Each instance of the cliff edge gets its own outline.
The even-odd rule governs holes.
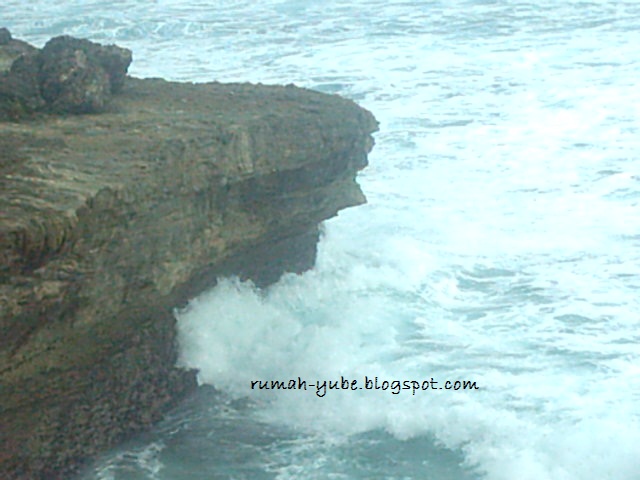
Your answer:
[[[0,121],[0,444],[0,479],[62,479],[85,459],[152,424],[195,387],[195,373],[176,368],[175,323],[172,310],[214,283],[217,276],[235,274],[266,286],[286,271],[300,272],[313,266],[319,223],[343,209],[366,201],[354,178],[366,164],[377,123],[370,113],[345,99],[290,86],[268,86],[244,84],[192,84],[122,77],[119,93],[100,105],[100,114],[60,115],[37,111],[21,121]]]

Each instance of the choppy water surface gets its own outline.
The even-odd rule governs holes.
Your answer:
[[[337,1],[180,1],[38,2],[7,2],[0,7],[1,21],[19,37],[40,45],[51,36],[66,33],[133,48],[132,74],[192,81],[210,80],[291,83],[352,98],[375,113],[381,124],[368,169],[359,178],[370,202],[327,222],[316,269],[302,276],[288,276],[264,293],[230,279],[178,314],[183,364],[201,368],[200,382],[217,386],[218,394],[205,387],[155,431],[106,456],[81,477],[86,480],[215,479],[640,480],[640,134],[640,49],[640,3],[617,1]],[[252,379],[336,380],[379,376],[379,380],[473,380],[481,389],[466,391],[330,391],[321,399],[312,391],[250,391]]]

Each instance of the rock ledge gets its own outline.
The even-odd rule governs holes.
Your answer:
[[[4,479],[63,479],[82,461],[152,424],[196,386],[194,372],[177,369],[173,309],[212,285],[220,275],[235,274],[266,286],[286,271],[299,272],[314,265],[319,223],[343,209],[366,201],[353,178],[366,164],[377,123],[371,114],[348,100],[290,86],[173,83],[157,79],[137,79],[123,76],[109,79],[110,89],[118,92],[102,108],[101,114],[55,116],[37,111],[20,122],[0,122],[0,475]],[[107,63],[120,56],[119,49],[106,52]],[[0,32],[0,40],[15,48],[14,40]],[[54,106],[46,92],[42,98]]]

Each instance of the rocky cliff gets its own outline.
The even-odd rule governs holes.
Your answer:
[[[195,387],[195,373],[174,367],[176,355],[173,309],[214,283],[217,276],[235,274],[263,285],[274,281],[285,271],[299,272],[313,266],[319,223],[343,209],[366,201],[353,177],[365,166],[377,125],[371,114],[347,100],[294,87],[239,84],[183,84],[127,77],[99,114],[57,115],[37,111],[26,119],[0,122],[0,479],[63,479],[84,459],[150,425]]]

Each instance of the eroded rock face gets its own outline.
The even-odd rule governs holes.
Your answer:
[[[314,263],[319,223],[339,210],[366,201],[353,177],[365,165],[377,124],[370,113],[341,98],[297,88],[213,83],[196,85],[126,78],[108,113],[97,116],[40,117],[34,121],[0,123],[0,426],[0,479],[63,479],[84,459],[152,424],[195,386],[195,373],[175,368],[176,353],[173,309],[212,285],[219,275],[236,274],[267,285],[285,271],[300,272]]]
[[[103,46],[87,40],[64,36],[53,38],[40,50],[21,41],[12,39],[8,30],[4,29],[0,31],[0,95],[0,120],[18,120],[36,111],[43,110],[58,113],[94,113],[103,111],[108,103],[113,93],[117,93],[122,87],[132,56],[129,50],[114,45]]]

